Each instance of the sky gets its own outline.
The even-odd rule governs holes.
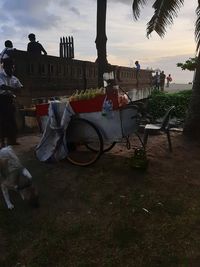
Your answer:
[[[174,19],[174,24],[168,27],[165,37],[161,39],[155,32],[148,39],[146,36],[146,25],[155,11],[151,8],[153,0],[149,0],[149,5],[143,8],[139,20],[135,21],[132,14],[132,0],[107,0],[107,19],[106,23],[107,45],[107,52],[108,62],[112,64],[133,67],[136,60],[139,61],[142,69],[150,68],[163,70],[167,75],[170,73],[175,83],[185,83],[192,82],[193,76],[193,72],[187,71],[183,71],[175,65],[179,62],[183,62],[189,58],[195,56],[195,50],[196,46],[194,37],[194,33],[196,16],[195,11],[198,0],[193,0],[185,1],[184,5],[180,10],[177,18]],[[35,33],[37,40],[42,44],[49,55],[59,56],[59,45],[60,37],[65,36],[73,36],[74,40],[75,59],[95,61],[97,54],[95,43],[96,33],[96,13],[97,5],[96,0],[0,0],[0,50],[4,49],[4,41],[8,39],[12,41],[15,48],[26,51],[27,47],[29,33]]]

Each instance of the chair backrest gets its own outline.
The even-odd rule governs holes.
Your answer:
[[[168,125],[169,127],[169,122],[172,114],[175,109],[175,106],[171,106],[166,112],[164,116],[163,121],[161,126],[161,130],[163,130],[167,129]]]

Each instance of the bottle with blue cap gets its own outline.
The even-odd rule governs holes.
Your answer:
[[[106,116],[108,118],[112,118],[113,116],[113,105],[112,100],[106,99],[105,99],[103,104],[102,111],[102,116]]]

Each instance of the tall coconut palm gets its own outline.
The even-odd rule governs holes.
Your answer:
[[[106,14],[107,4],[107,0],[97,0],[97,34],[95,42],[96,42],[97,54],[97,61],[96,59],[98,66],[98,85],[99,87],[103,86],[103,74],[106,70],[107,66],[107,58],[106,45],[107,41],[106,30]]]
[[[197,66],[193,84],[192,95],[188,110],[186,121],[184,128],[184,134],[191,139],[200,140],[200,55],[199,51],[200,45],[200,0],[197,0],[197,9],[196,7],[197,20],[195,26],[195,36],[197,44],[196,50],[198,53]],[[147,25],[147,36],[149,36],[154,30],[158,35],[162,37],[166,34],[166,27],[170,24],[172,24],[174,19],[177,15],[179,10],[184,4],[184,0],[156,0],[153,5],[154,13]],[[148,0],[133,0],[132,8],[134,17],[137,21],[140,15],[141,8],[149,2]]]

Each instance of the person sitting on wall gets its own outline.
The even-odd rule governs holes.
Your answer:
[[[35,55],[41,55],[43,53],[45,55],[47,55],[47,52],[46,51],[41,44],[37,41],[36,40],[35,34],[32,33],[28,35],[28,37],[30,41],[27,46],[27,52],[28,52]]]
[[[5,47],[0,54],[0,63],[2,64],[4,60],[4,59],[8,59],[8,58],[12,60],[13,60],[13,55],[14,57],[13,53],[14,55],[13,51],[17,49],[13,48],[13,44],[12,41],[8,40],[6,40],[4,44],[5,44]]]
[[[6,145],[5,140],[7,137],[7,145],[12,145],[19,144],[16,142],[17,132],[17,125],[15,115],[16,107],[15,109],[14,99],[15,97],[12,92],[22,87],[22,85],[18,78],[13,75],[13,61],[8,58],[9,59],[4,59],[3,64],[3,68],[1,72],[0,73],[0,129],[1,147],[5,146]]]

